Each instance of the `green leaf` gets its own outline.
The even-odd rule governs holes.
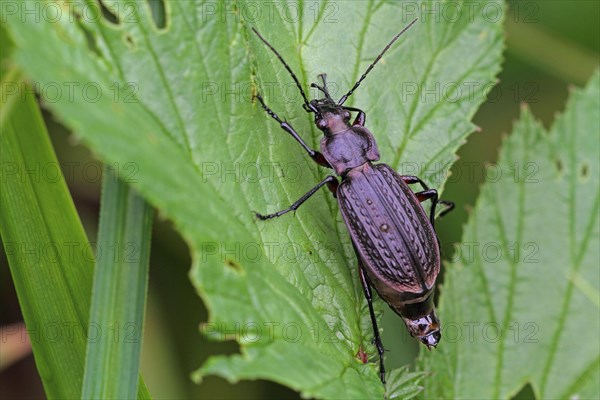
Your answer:
[[[387,389],[390,394],[387,398],[392,399],[399,399],[408,400],[418,395],[422,389],[422,387],[417,385],[422,381],[425,376],[425,374],[421,372],[408,372],[408,367],[404,367],[393,370],[390,374],[386,376],[387,382]]]
[[[94,255],[75,209],[50,142],[39,110],[30,88],[26,86],[18,70],[11,70],[2,83],[2,98],[6,99],[1,115],[2,185],[0,192],[0,231],[20,305],[31,341],[36,363],[47,397],[60,399],[80,397],[83,378],[85,352],[88,335],[88,323]],[[148,398],[146,387],[140,377],[139,398]]]
[[[29,335],[39,373],[48,398],[76,398],[80,395],[83,372],[94,255],[85,235],[67,188],[34,97],[24,91],[25,85],[18,73],[8,74],[14,81],[2,82],[3,96],[7,94],[7,105],[2,111],[2,178],[0,226],[2,233],[2,241]]]
[[[600,394],[598,375],[600,369],[598,268],[600,257],[598,245],[600,188],[597,177],[599,172],[600,90],[600,74],[596,73],[585,89],[574,91],[563,115],[558,118],[550,132],[546,132],[526,108],[510,136],[504,142],[493,180],[486,183],[467,224],[459,251],[460,259],[449,267],[442,290],[440,313],[444,320],[446,341],[432,356],[422,358],[424,368],[436,374],[426,387],[426,397],[463,398],[510,398],[529,382],[537,398],[598,398]]]
[[[104,167],[103,185],[98,240],[98,247],[102,252],[98,254],[95,271],[89,324],[106,333],[88,342],[82,398],[87,399],[108,398],[127,399],[135,397],[137,390],[148,274],[152,220],[152,210],[138,194],[116,176],[110,167]]]
[[[58,80],[83,85],[92,81],[103,93],[93,103],[77,90],[74,99],[60,98],[48,106],[107,162],[114,163],[124,177],[127,162],[136,165],[134,187],[174,223],[193,249],[194,263],[190,276],[210,312],[210,321],[201,327],[204,335],[215,340],[235,339],[241,343],[241,355],[211,358],[194,377],[216,374],[234,382],[240,379],[270,379],[292,387],[308,397],[382,398],[384,388],[378,380],[376,364],[362,364],[356,354],[363,349],[375,360],[367,306],[356,273],[356,261],[333,197],[321,191],[295,214],[269,223],[255,221],[252,211],[272,212],[290,205],[329,172],[317,169],[294,141],[249,98],[259,89],[270,106],[296,128],[310,145],[318,148],[319,134],[300,106],[301,100],[287,72],[249,28],[256,27],[282,53],[306,89],[319,73],[326,72],[338,98],[352,85],[391,38],[417,15],[420,4],[358,2],[348,8],[337,2],[260,4],[253,2],[214,3],[166,2],[166,28],[160,31],[154,25],[145,2],[104,2],[120,20],[118,25],[81,18],[72,23],[66,14],[56,23],[20,21],[18,16],[8,16],[9,27],[18,48],[16,58],[42,86]],[[473,127],[469,120],[484,99],[485,88],[498,72],[502,47],[501,22],[484,18],[482,2],[471,2],[472,14],[462,12],[456,20],[424,18],[397,42],[346,105],[361,106],[368,114],[367,127],[376,135],[383,160],[406,174],[427,171],[425,179],[440,186],[458,147]],[[72,7],[77,14],[96,4],[90,1],[85,7]],[[415,382],[411,382],[396,391],[415,389]],[[440,3],[427,2],[426,8]]]
[[[59,166],[33,95],[27,95],[21,90],[24,84],[19,75],[12,75],[13,82],[3,82],[3,96],[13,84],[17,90],[7,100],[8,115],[2,114],[1,139],[2,156],[1,225],[2,239],[22,311],[31,340],[36,362],[48,398],[77,398],[80,394],[85,353],[87,321],[94,257],[74,207],[65,183],[60,175]],[[51,167],[58,178],[50,177]]]

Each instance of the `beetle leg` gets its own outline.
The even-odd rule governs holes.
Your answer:
[[[301,197],[300,199],[293,203],[290,207],[275,213],[267,215],[262,215],[256,212],[255,215],[261,220],[265,220],[275,218],[285,214],[291,211],[295,211],[297,209],[309,198],[324,185],[337,180],[336,176],[330,175],[323,180],[314,187],[308,192]]]
[[[343,109],[350,111],[356,112],[358,113],[353,123],[353,125],[355,125],[364,126],[366,121],[366,116],[365,112],[357,108],[344,106]]]
[[[303,140],[299,135],[288,122],[284,121],[273,111],[266,105],[261,95],[257,93],[255,96],[261,104],[262,108],[266,111],[268,115],[274,119],[280,124],[281,128],[290,134],[305,150],[314,161],[318,164],[325,167],[332,168],[321,153],[309,147]]]
[[[429,190],[429,188],[426,183],[419,178],[420,177],[415,176],[405,175],[401,175],[400,177],[404,182],[408,184],[412,184],[419,183],[424,190]]]
[[[435,218],[435,209],[438,202],[438,193],[436,189],[427,189],[420,192],[415,193],[417,199],[421,202],[431,199],[432,203],[430,214],[430,220],[433,228],[435,228],[434,220]]]
[[[382,343],[380,334],[376,318],[373,307],[372,300],[372,293],[366,277],[360,257],[357,252],[358,262],[358,266],[359,274],[364,293],[368,303],[370,315],[374,333],[374,342],[378,352],[380,360],[380,378],[383,384],[386,384],[385,378],[384,355],[384,348]]]
[[[328,188],[332,193],[335,199],[336,197],[337,199],[337,191],[339,184],[339,182],[336,178],[336,180],[328,182],[327,184]]]
[[[419,177],[415,176],[406,176],[404,175],[400,177],[404,182],[408,184],[412,184],[419,183],[424,190],[424,191],[415,194],[421,202],[426,200],[432,197],[432,206],[430,215],[430,219],[433,227],[434,226],[435,208],[437,204],[442,204],[447,207],[440,213],[438,217],[442,217],[454,209],[455,204],[452,201],[438,200],[438,195],[436,189],[430,189]],[[434,194],[429,192],[436,192]]]
[[[441,200],[439,200],[438,203],[443,205],[447,207],[439,213],[441,214],[438,215],[438,217],[442,217],[451,211],[455,208],[455,203],[451,201]]]

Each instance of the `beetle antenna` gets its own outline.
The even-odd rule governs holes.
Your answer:
[[[415,18],[410,24],[403,29],[393,38],[376,58],[369,66],[360,78],[354,85],[350,91],[342,97],[338,103],[338,105],[342,106],[349,96],[353,94],[353,93],[359,86],[361,82],[365,79],[368,74],[382,57],[389,49],[399,37],[415,24],[418,18]]]
[[[326,74],[321,74],[318,76],[322,79],[323,85],[324,86],[319,86],[318,84],[314,83],[311,84],[311,87],[316,88],[325,94],[326,98],[332,100],[333,100],[330,95],[327,88],[326,78]]]
[[[300,83],[297,77],[283,58],[271,44],[253,27],[252,28],[253,32],[259,37],[261,41],[265,43],[266,46],[272,50],[272,51],[277,57],[291,76],[296,84],[304,100],[304,109],[308,112],[317,112],[313,105],[311,106],[303,89],[302,88]]]

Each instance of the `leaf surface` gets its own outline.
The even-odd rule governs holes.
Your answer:
[[[442,290],[440,313],[445,320],[443,336],[448,343],[429,357],[422,357],[423,368],[436,374],[426,387],[426,397],[467,398],[511,398],[528,382],[532,385],[536,398],[598,398],[599,392],[600,344],[598,340],[600,302],[598,272],[600,257],[598,245],[600,194],[599,177],[600,76],[597,72],[586,87],[573,92],[565,110],[548,133],[525,108],[511,135],[504,141],[497,167],[484,187],[466,227],[461,245],[458,249],[459,259],[449,267]]]
[[[182,1],[166,2],[166,29],[157,29],[145,2],[104,1],[120,23],[82,18],[70,22],[66,13],[55,23],[18,22],[19,17],[9,16],[9,28],[19,48],[16,57],[30,75],[44,86],[57,80],[98,85],[101,95],[92,102],[78,90],[73,101],[63,97],[48,106],[107,162],[116,163],[122,176],[133,175],[130,183],[177,226],[193,250],[194,262],[190,277],[210,311],[210,321],[202,327],[203,334],[216,340],[235,339],[241,343],[241,355],[211,358],[195,375],[217,374],[230,380],[266,378],[288,385],[308,397],[376,398],[384,395],[374,364],[363,365],[356,356],[361,347],[374,356],[366,304],[356,274],[356,262],[334,198],[321,191],[296,213],[269,223],[255,221],[252,211],[273,212],[290,205],[328,173],[317,169],[294,141],[250,99],[258,89],[275,112],[287,119],[312,147],[318,147],[319,134],[300,106],[300,99],[288,73],[249,28],[255,27],[281,52],[306,89],[319,73],[328,72],[334,96],[341,97],[390,39],[420,13],[396,3],[358,2],[347,8],[341,3],[270,3],[271,10],[259,6],[260,18],[248,14],[257,3],[243,1],[226,4]],[[425,180],[440,186],[439,173],[448,169],[456,150],[473,127],[469,121],[484,98],[484,85],[492,83],[499,68],[502,46],[501,21],[485,19],[479,2],[473,2],[474,18],[464,12],[455,20],[424,18],[398,41],[346,105],[361,106],[368,114],[367,126],[376,136],[383,160],[403,172],[414,174],[427,169]],[[97,4],[91,1],[73,8],[76,15]],[[423,95],[428,87],[435,95]],[[135,165],[134,174],[125,167]]]

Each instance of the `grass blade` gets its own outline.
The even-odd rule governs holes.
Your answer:
[[[120,180],[110,167],[105,167],[104,176],[98,240],[99,248],[94,280],[90,325],[98,327],[100,332],[104,332],[97,341],[89,341],[87,350],[86,367],[82,398],[133,398],[137,390],[137,376],[139,371],[140,357],[148,273],[152,219],[152,209],[127,184]]]
[[[17,70],[8,71],[2,83],[2,97],[5,101],[0,120],[0,147],[2,151],[0,229],[3,244],[31,342],[37,366],[47,397],[51,399],[80,398],[82,389],[93,273],[94,254],[82,226],[63,177],[39,110],[31,90],[25,91],[21,73]],[[138,398],[150,398],[141,377],[139,377]]]
[[[3,114],[0,137],[2,152],[2,189],[0,193],[0,228],[4,245],[21,308],[31,340],[36,362],[48,398],[79,398],[82,383],[86,338],[86,333],[93,268],[93,254],[66,186],[37,105],[31,93],[22,93],[22,81],[18,73],[6,75],[13,77],[11,82],[3,82],[3,92],[13,85],[17,90],[11,95],[7,95],[7,103],[11,104],[9,114]],[[48,172],[59,173],[58,180]]]

